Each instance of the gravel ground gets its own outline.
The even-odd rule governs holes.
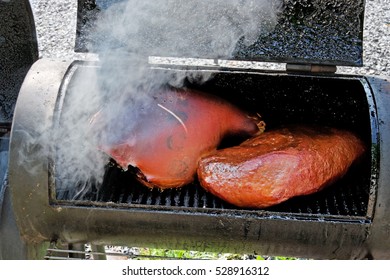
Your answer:
[[[41,57],[71,58],[85,59],[94,58],[94,56],[77,53],[73,51],[75,43],[76,33],[76,24],[77,0],[59,0],[54,3],[44,0],[30,0],[35,18],[40,54]],[[339,73],[352,73],[368,75],[377,75],[390,76],[390,64],[389,60],[390,54],[390,0],[366,0],[365,26],[364,29],[364,51],[363,55],[364,61],[364,66],[360,68],[352,67],[338,67]],[[279,68],[279,65],[272,65],[267,67],[274,67]]]
[[[364,67],[360,68],[339,67],[340,72],[370,75],[377,75],[390,76],[390,0],[366,0],[366,7],[364,27],[364,49],[363,53]]]

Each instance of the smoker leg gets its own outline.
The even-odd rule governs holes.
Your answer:
[[[105,247],[102,245],[94,245],[92,244],[91,246],[93,258],[95,260],[106,260]]]
[[[48,244],[44,243],[38,244],[29,244],[22,240],[18,227],[16,223],[10,198],[9,191],[5,183],[2,188],[4,192],[0,192],[0,194],[3,193],[3,200],[1,205],[0,203],[0,260],[3,259],[43,259],[47,248]]]

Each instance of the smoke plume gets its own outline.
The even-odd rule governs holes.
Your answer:
[[[97,150],[96,134],[91,132],[89,125],[94,113],[104,110],[106,118],[100,127],[107,127],[107,123],[114,122],[118,134],[125,125],[128,129],[137,122],[137,113],[132,120],[121,121],[121,116],[125,116],[129,110],[136,111],[138,107],[146,106],[151,97],[147,94],[165,84],[179,86],[188,73],[182,72],[174,77],[151,70],[147,62],[149,56],[160,56],[202,58],[217,58],[230,59],[238,42],[248,45],[253,44],[259,36],[265,35],[275,27],[282,7],[282,0],[163,0],[156,1],[130,0],[117,3],[102,11],[94,31],[94,44],[88,48],[99,55],[99,67],[89,67],[79,72],[69,87],[58,127],[50,137],[57,145],[55,149],[56,155],[55,162],[59,184],[65,188],[74,187],[79,182],[101,181],[104,167],[108,159]],[[74,192],[74,196],[85,191],[89,183],[82,183]],[[100,136],[105,133],[105,137],[117,137],[114,130],[98,132]]]

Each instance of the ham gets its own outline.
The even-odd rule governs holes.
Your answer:
[[[236,206],[247,208],[265,208],[282,202],[296,196],[306,195],[317,192],[343,176],[354,162],[363,155],[365,148],[361,140],[351,132],[332,128],[323,128],[303,126],[293,126],[287,128],[283,128],[269,131],[245,141],[241,145],[216,151],[204,157],[199,161],[198,176],[201,186],[216,196]]]
[[[216,150],[222,139],[229,135],[240,135],[247,138],[262,133],[265,124],[256,116],[251,116],[224,100],[215,96],[200,91],[179,89],[165,89],[152,95],[151,101],[139,107],[127,106],[124,114],[107,125],[100,125],[106,119],[104,111],[98,112],[93,118],[92,127],[105,132],[106,137],[101,137],[98,141],[98,147],[116,161],[119,166],[126,170],[130,166],[136,168],[138,179],[148,187],[157,187],[162,189],[179,187],[192,182],[196,174],[198,159]]]

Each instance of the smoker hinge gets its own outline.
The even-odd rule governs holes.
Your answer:
[[[320,73],[334,73],[337,71],[337,67],[333,65],[326,65],[306,64],[293,64],[287,63],[286,66],[286,70],[289,72],[301,72]]]

